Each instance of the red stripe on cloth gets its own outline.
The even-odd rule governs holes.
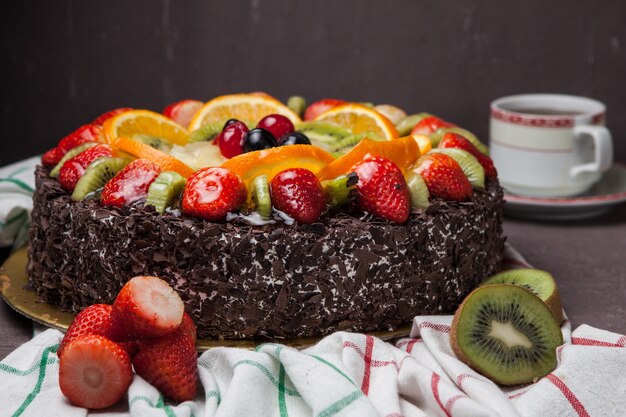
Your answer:
[[[421,322],[418,327],[421,329],[424,328],[428,328],[441,332],[445,333],[449,333],[450,331],[450,326],[446,325],[433,323],[429,322]]]
[[[392,413],[385,416],[386,417],[405,417],[401,414],[397,413]]]
[[[394,365],[398,369],[400,368],[396,361],[392,360],[388,361],[384,361],[371,359],[370,362],[371,367],[382,367],[390,365]],[[359,346],[350,341],[346,341],[343,343],[343,347],[349,347],[353,349],[365,360],[366,354],[361,350]],[[367,345],[366,348],[367,351]]]
[[[406,348],[406,352],[410,354],[412,351],[416,343],[423,341],[420,339],[413,339],[407,344]]]
[[[440,376],[434,372],[433,373],[431,379],[431,389],[433,393],[433,395],[436,401],[442,410],[443,410],[447,417],[451,417],[441,401],[439,396],[438,385],[440,378]]]
[[[563,394],[570,403],[572,407],[577,413],[581,417],[589,417],[589,415],[581,402],[577,398],[574,394],[566,385],[563,381],[553,374],[550,374],[545,377],[556,386]]]
[[[367,396],[369,389],[371,368],[372,356],[374,340],[373,337],[368,335],[366,338],[366,345],[364,357],[365,369],[361,387],[361,391]]]
[[[557,359],[559,363],[561,362],[561,358],[563,349],[565,346],[566,345],[562,345],[557,348]]]
[[[519,397],[527,393],[527,391],[524,391],[508,396],[508,399],[511,400]]]
[[[451,409],[455,402],[460,399],[465,398],[467,398],[467,396],[463,395],[457,395],[452,397],[446,402],[445,407],[446,412],[450,412],[451,414]]]
[[[610,347],[626,347],[626,336],[622,336],[618,341],[614,343],[592,339],[587,338],[571,337],[572,344],[577,345],[593,346]]]
[[[475,375],[464,373],[458,375],[456,381],[456,385],[460,387],[461,387],[463,380],[467,378],[471,378],[482,382],[487,382],[486,380],[482,378]]]

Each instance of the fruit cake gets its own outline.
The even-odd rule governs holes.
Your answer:
[[[391,330],[410,322],[416,314],[451,314],[470,291],[498,269],[504,242],[501,224],[503,201],[496,171],[483,144],[470,132],[425,112],[407,116],[400,108],[324,99],[307,107],[301,97],[290,98],[286,105],[262,92],[218,97],[206,103],[188,99],[171,105],[161,114],[145,110],[116,109],[77,129],[44,155],[37,169],[29,247],[28,271],[31,285],[44,300],[74,313],[93,303],[111,303],[124,284],[134,275],[162,276],[180,295],[202,338],[251,338],[274,339],[319,336],[339,330],[365,332]]]

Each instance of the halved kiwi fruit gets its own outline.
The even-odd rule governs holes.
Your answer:
[[[401,120],[395,125],[399,135],[399,137],[407,136],[420,121],[426,117],[431,116],[430,114],[426,113],[419,113],[417,114],[413,114],[407,116]]]
[[[97,159],[88,166],[83,174],[77,182],[71,197],[72,200],[77,201],[83,200],[92,193],[96,192],[100,189],[112,178],[128,164],[131,160],[124,158],[101,157]]]
[[[562,333],[553,313],[543,301],[531,292],[522,287],[508,284],[481,286],[468,295],[457,310],[452,323],[450,339],[453,350],[459,359],[495,382],[504,385],[513,385],[531,382],[546,375],[555,369],[557,364],[556,348],[563,343]]]
[[[409,171],[405,176],[411,202],[411,207],[422,209],[428,208],[430,204],[429,199],[430,195],[426,184],[422,176],[418,172]]]
[[[189,143],[205,141],[212,141],[220,134],[224,127],[224,123],[218,122],[216,123],[210,123],[206,124],[199,128],[195,130],[189,135],[188,142]]]
[[[322,186],[325,192],[328,204],[333,208],[337,208],[350,202],[350,194],[358,182],[358,177],[356,173],[352,172],[338,177],[331,180],[322,181]]]
[[[174,202],[180,197],[184,189],[186,182],[185,178],[177,172],[171,171],[163,171],[158,176],[150,185],[149,187],[145,205],[149,205],[154,206],[157,212],[161,214],[165,212],[166,208],[171,207]]]
[[[251,194],[255,209],[261,216],[262,218],[267,219],[271,216],[272,211],[272,207],[269,186],[267,175],[263,174],[256,177],[252,180]]]
[[[147,145],[153,148],[167,153],[172,147],[172,144],[168,141],[159,137],[140,133],[136,133],[132,135],[132,139],[136,141]]]
[[[455,160],[461,167],[464,173],[474,188],[484,188],[485,176],[484,168],[476,158],[468,152],[464,150],[455,148],[434,148],[429,152],[446,154]]]
[[[481,142],[474,134],[467,130],[459,127],[450,127],[446,128],[442,128],[438,129],[434,132],[429,135],[433,148],[437,147],[443,138],[444,135],[449,132],[457,134],[464,137],[474,145],[479,151],[488,156],[489,156],[489,151],[488,147]]]
[[[65,163],[65,162],[81,153],[87,149],[100,144],[96,142],[87,142],[69,150],[51,171],[50,170],[49,176],[53,178],[57,178],[59,176],[60,170]]]
[[[536,295],[552,310],[559,324],[563,321],[563,309],[557,285],[552,275],[548,272],[536,269],[514,269],[501,272],[485,280],[481,285],[508,284],[522,286]]]
[[[336,125],[320,122],[304,122],[296,125],[296,130],[306,135],[313,145],[317,146],[328,152],[335,152],[339,141],[351,135],[352,132]]]

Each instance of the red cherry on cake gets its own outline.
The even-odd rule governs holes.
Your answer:
[[[105,121],[119,114],[124,112],[133,110],[132,108],[125,107],[121,108],[117,108],[102,114],[93,120],[92,124],[99,125],[103,125]]]
[[[473,192],[471,184],[464,173],[460,165],[452,158],[444,154],[438,153],[429,153],[420,158],[417,163],[416,172],[420,174],[426,183],[428,189],[431,196],[454,201],[466,201],[472,196]]]
[[[246,133],[249,131],[248,127],[242,122],[235,119],[229,119],[226,123],[222,131],[218,136],[216,140],[222,155],[227,158],[232,158],[243,153],[243,144]]]
[[[396,164],[390,160],[378,157],[367,157],[353,166],[349,171],[356,173],[359,179],[356,188],[358,205],[363,209],[379,217],[399,223],[403,223],[408,219],[410,208],[410,199],[405,178]]]
[[[286,117],[282,115],[278,114],[270,114],[270,115],[263,117],[258,123],[256,127],[264,129],[270,132],[274,137],[276,139],[280,138],[286,134],[294,132],[295,128],[292,122]]]
[[[411,135],[421,134],[424,135],[428,135],[440,128],[454,127],[455,125],[451,123],[445,121],[435,116],[428,116],[419,121],[412,130]]]
[[[182,325],[173,332],[160,338],[143,340],[139,342],[139,353],[135,356],[133,363],[136,373],[156,388],[167,397],[177,402],[187,401],[195,398],[197,391],[197,353],[194,341],[186,328]]]
[[[209,167],[198,170],[189,177],[184,190],[182,200],[182,208],[184,213],[189,215],[211,221],[223,221],[226,217],[227,213],[237,209],[246,201],[247,194],[245,185],[237,175],[228,169],[219,167]]]
[[[304,114],[304,120],[307,121],[313,120],[319,115],[324,112],[340,105],[346,104],[347,102],[343,100],[337,99],[333,99],[327,98],[315,102],[308,106]]]
[[[487,177],[493,179],[497,178],[497,171],[491,158],[483,153],[473,144],[463,136],[452,132],[444,133],[444,135],[438,147],[441,148],[456,148],[464,150],[473,155],[483,167]]]
[[[101,196],[101,204],[109,206],[121,207],[132,203],[147,196],[150,184],[155,180],[161,171],[160,167],[155,163],[145,159],[137,159],[130,163],[105,184]]]
[[[277,209],[285,213],[300,223],[312,223],[318,220],[320,216],[326,207],[324,193],[321,185],[318,179],[313,172],[303,168],[292,168],[280,172],[274,176],[270,182],[270,195],[273,206]]]
[[[186,99],[173,103],[169,105],[163,110],[163,114],[176,122],[182,126],[187,127],[191,121],[196,112],[205,104],[199,100]]]
[[[95,334],[85,334],[74,339],[66,345],[60,358],[59,369],[59,385],[62,393],[73,404],[77,406],[92,409],[100,409],[108,407],[118,402],[126,393],[132,379],[132,367],[129,355],[120,345],[103,336]]]
[[[78,181],[82,176],[89,165],[97,159],[104,157],[113,157],[113,150],[109,145],[101,144],[87,149],[64,163],[59,172],[59,184],[67,191],[73,191]]]

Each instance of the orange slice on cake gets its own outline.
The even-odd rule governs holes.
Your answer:
[[[136,134],[140,134],[157,137],[178,145],[182,145],[186,144],[190,133],[185,128],[164,115],[146,110],[133,110],[121,113],[105,121],[103,126],[103,130],[107,141],[111,144],[117,137],[132,137]]]
[[[324,122],[338,125],[351,131],[356,134],[370,134],[378,136],[383,139],[390,140],[398,137],[398,133],[393,123],[386,117],[372,108],[356,103],[349,103],[335,107],[320,114],[314,121]]]
[[[430,140],[426,136],[416,139],[413,135],[388,141],[376,141],[366,138],[362,139],[351,151],[332,162],[317,175],[322,180],[327,180],[335,178],[348,172],[352,166],[367,156],[376,156],[388,159],[392,161],[404,172],[413,164],[415,160],[430,149]],[[422,143],[424,143],[424,147],[422,149]]]
[[[278,173],[286,169],[298,167],[307,169],[317,174],[329,164],[336,160],[334,157],[320,148],[308,145],[290,145],[288,146],[278,147],[257,151],[250,152],[233,157],[220,166],[227,168],[234,172],[249,186],[253,179],[260,175],[265,174],[269,181]]]
[[[189,177],[195,170],[178,159],[172,156],[143,143],[139,142],[127,137],[121,136],[112,140],[111,145],[118,150],[126,153],[138,159],[147,159],[157,164],[164,171],[175,171],[185,177]]]
[[[301,122],[299,116],[278,100],[264,93],[252,93],[250,94],[237,94],[220,96],[211,100],[196,112],[189,126],[189,130],[193,131],[208,123],[222,123],[229,119],[234,118],[240,120],[257,122],[266,115],[273,114],[280,114],[288,118],[295,124]]]

